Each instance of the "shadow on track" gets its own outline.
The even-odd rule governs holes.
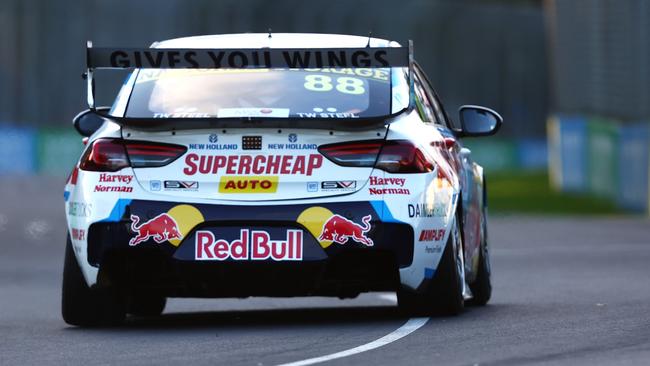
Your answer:
[[[268,309],[185,312],[166,313],[158,317],[128,317],[122,325],[97,329],[130,330],[183,330],[202,329],[218,327],[229,327],[244,328],[249,327],[262,328],[266,327],[273,328],[280,326],[332,326],[348,324],[359,324],[376,325],[397,320],[405,322],[409,319],[408,315],[400,311],[398,306],[324,307]],[[471,307],[467,308],[461,315],[452,317],[442,316],[432,316],[430,320],[434,323],[452,321],[461,323],[474,321],[481,318],[487,313],[500,312],[500,307],[489,306],[481,308]],[[70,327],[65,330],[86,330],[94,328],[82,328]]]
[[[148,329],[163,329],[176,330],[210,328],[226,326],[245,327],[249,326],[260,327],[268,327],[300,325],[329,325],[359,323],[369,324],[397,320],[408,320],[396,306],[372,306],[368,307],[342,307],[320,308],[295,308],[215,311],[171,313],[164,314],[158,317],[128,317],[124,324],[109,329],[137,329],[141,330]],[[66,330],[82,330],[90,328],[70,327]]]

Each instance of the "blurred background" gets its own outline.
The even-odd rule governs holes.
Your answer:
[[[457,118],[456,108],[466,103],[488,106],[503,114],[505,121],[502,131],[494,138],[468,139],[464,142],[487,170],[491,211],[566,214],[649,213],[650,70],[650,2],[643,0],[390,0],[317,2],[281,0],[144,0],[135,2],[127,0],[1,0],[0,5],[0,176],[11,177],[33,175],[60,177],[62,192],[63,182],[82,149],[81,138],[71,127],[71,118],[85,107],[85,85],[81,78],[85,65],[85,40],[93,40],[96,46],[147,46],[155,41],[183,36],[240,32],[301,32],[344,33],[414,41],[416,58],[427,72],[452,118]],[[109,105],[124,76],[108,72],[98,76],[99,101]]]

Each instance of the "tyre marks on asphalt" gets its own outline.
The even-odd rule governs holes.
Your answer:
[[[376,349],[396,341],[414,332],[426,324],[430,318],[426,317],[421,317],[419,318],[412,318],[399,328],[388,334],[376,340],[366,344],[346,350],[318,357],[293,362],[277,365],[280,366],[306,366],[342,358],[347,357],[368,351]]]

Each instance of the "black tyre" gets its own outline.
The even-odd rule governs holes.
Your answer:
[[[166,305],[166,297],[152,294],[139,294],[139,295],[130,296],[127,307],[127,312],[132,315],[146,317],[152,317],[161,315]]]
[[[481,250],[480,250],[478,271],[474,282],[469,285],[473,295],[472,299],[468,301],[468,305],[479,306],[483,306],[487,304],[491,297],[492,290],[491,281],[491,269],[489,253],[487,229],[487,211],[484,209],[483,217]]]
[[[457,315],[462,312],[464,305],[463,289],[464,287],[464,269],[461,237],[456,223],[452,232],[449,236],[446,246],[434,277],[422,293],[417,293],[406,290],[402,290],[398,291],[398,304],[400,308],[411,315]]]
[[[84,326],[114,325],[122,322],[125,317],[125,311],[124,302],[115,289],[105,289],[91,288],[87,285],[77,261],[73,250],[71,241],[68,235],[66,246],[65,254],[62,289],[62,315],[65,322],[71,325]]]

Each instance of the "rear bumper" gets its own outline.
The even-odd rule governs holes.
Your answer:
[[[167,202],[133,200],[110,222],[98,222],[90,226],[88,234],[88,263],[99,268],[98,285],[116,282],[129,291],[156,291],[168,296],[185,297],[305,296],[316,295],[347,297],[366,291],[395,290],[399,285],[399,269],[410,266],[413,260],[414,231],[410,225],[388,220],[382,222],[382,214],[372,202],[354,202],[308,205],[240,206],[197,204],[190,205]],[[233,242],[242,238],[241,230],[257,230],[266,232],[271,239],[282,239],[287,230],[302,232],[302,251],[300,259],[284,260],[260,260],[227,258],[223,260],[200,260],[197,253],[197,232],[212,232],[217,239]],[[143,232],[142,225],[150,222],[164,213],[166,218],[172,218],[181,236],[164,241],[152,233]],[[334,226],[329,220],[334,216],[350,224]],[[328,225],[339,232],[322,235]],[[367,216],[371,217],[368,228],[362,221]],[[138,217],[138,224],[133,225],[133,216]],[[347,240],[341,240],[339,235],[347,236]]]

